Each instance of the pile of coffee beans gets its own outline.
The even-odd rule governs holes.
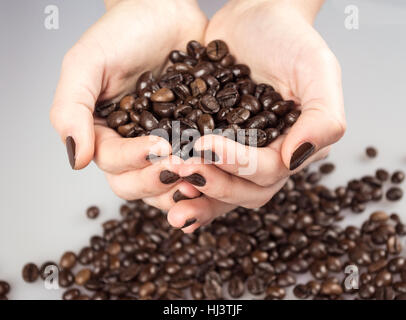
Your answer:
[[[10,286],[8,282],[1,280],[0,281],[0,301],[3,300],[8,300],[8,298],[7,296],[10,291]]]
[[[149,71],[144,72],[138,79],[134,92],[122,98],[120,102],[96,106],[96,115],[107,119],[107,125],[118,131],[120,135],[127,138],[155,134],[166,137],[159,132],[165,132],[168,139],[173,145],[173,153],[187,158],[191,153],[182,149],[189,139],[182,139],[179,143],[171,137],[195,137],[209,132],[220,133],[241,143],[263,147],[275,140],[286,128],[292,126],[300,115],[300,110],[296,109],[294,101],[285,99],[268,84],[256,84],[251,80],[249,67],[243,64],[236,64],[234,56],[230,54],[226,43],[221,40],[211,41],[206,48],[196,41],[189,41],[186,52],[176,50],[169,53],[169,59],[172,63],[158,79]],[[176,120],[180,125],[176,128],[172,125]]]
[[[305,170],[291,177],[283,188],[265,206],[255,210],[239,208],[191,234],[184,234],[181,230],[170,227],[164,214],[159,210],[140,201],[128,202],[120,207],[121,218],[107,221],[103,225],[104,234],[92,236],[88,244],[77,253],[69,251],[62,255],[59,263],[47,262],[38,268],[30,264],[24,267],[23,276],[29,283],[39,277],[46,279],[45,267],[53,264],[59,268],[59,285],[67,289],[62,296],[65,300],[108,299],[216,299],[239,298],[248,293],[258,298],[273,299],[283,299],[291,288],[298,299],[406,299],[406,258],[402,253],[402,239],[406,234],[406,227],[398,214],[376,211],[359,227],[352,226],[340,227],[338,223],[351,211],[356,214],[365,211],[367,203],[380,201],[386,198],[396,200],[385,189],[393,190],[391,183],[400,181],[403,173],[398,171],[391,176],[388,171],[380,169],[374,174],[351,180],[344,186],[330,189],[320,183],[323,175],[334,171],[334,164],[325,163],[316,171]],[[346,271],[348,267],[356,268],[359,276],[358,283],[347,279]],[[305,273],[312,279],[305,283],[298,283],[297,276]]]

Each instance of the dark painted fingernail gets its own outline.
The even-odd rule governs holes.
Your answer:
[[[175,182],[180,178],[179,175],[173,172],[168,170],[165,170],[160,173],[160,181],[164,184],[171,184]]]
[[[70,136],[69,135],[66,139],[66,147],[68,155],[70,165],[72,168],[73,169],[75,168],[76,154],[76,145],[74,139]]]
[[[197,173],[195,173],[186,177],[183,177],[184,180],[196,186],[203,187],[206,183],[206,179],[201,175]]]
[[[201,151],[201,158],[203,158],[205,160],[209,160],[211,162],[218,162],[219,160],[219,158],[216,153],[210,150],[203,150],[205,151]]]
[[[188,227],[192,225],[197,222],[197,219],[194,218],[190,219],[186,220],[186,221],[183,227],[180,228],[182,229]]]
[[[308,142],[306,142],[299,146],[293,154],[291,158],[290,165],[290,170],[294,170],[300,166],[307,159],[312,155],[315,149],[314,145]]]
[[[187,200],[191,199],[189,198],[184,195],[178,190],[173,194],[173,199],[175,203],[180,201],[183,200]]]

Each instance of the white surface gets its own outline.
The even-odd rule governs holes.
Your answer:
[[[60,299],[61,292],[45,290],[40,282],[33,285],[25,284],[21,279],[21,266],[30,261],[40,264],[46,260],[57,260],[66,249],[77,250],[87,244],[90,236],[101,231],[100,223],[117,215],[120,202],[110,191],[102,175],[94,165],[81,172],[73,172],[69,167],[64,147],[50,126],[47,115],[59,71],[59,65],[63,54],[79,36],[103,11],[100,1],[53,1],[61,7],[61,29],[56,32],[45,31],[42,23],[45,1],[19,1],[1,2],[0,9],[0,36],[5,49],[0,50],[2,101],[2,119],[0,147],[1,152],[0,163],[1,176],[0,185],[0,278],[9,281],[12,287],[10,299]],[[360,31],[349,31],[344,28],[344,7],[347,1],[330,1],[319,16],[317,27],[330,45],[342,64],[348,124],[348,134],[335,147],[329,160],[337,163],[337,171],[324,181],[331,187],[342,184],[351,178],[373,173],[379,167],[406,170],[405,126],[406,110],[404,95],[406,63],[404,59],[406,26],[399,21],[392,23],[375,19],[377,14],[406,13],[406,7],[398,1],[386,1],[382,9],[365,1],[350,1],[360,6]],[[389,205],[385,202],[368,208],[367,213],[349,216],[345,223],[358,223],[375,209],[386,209],[390,212],[399,212],[406,220],[406,199],[398,203]],[[101,207],[101,217],[95,221],[88,220],[85,216],[86,207],[95,203]],[[372,160],[364,158],[364,148],[368,145],[376,145],[379,150],[379,158]],[[216,1],[204,1],[207,10],[212,11]],[[26,10],[19,11],[23,3]]]

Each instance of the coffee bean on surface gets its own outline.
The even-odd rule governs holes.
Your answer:
[[[38,267],[34,264],[33,263],[29,263],[25,265],[22,272],[22,276],[25,282],[30,282],[28,283],[34,282],[38,279],[39,275],[39,271]]]
[[[99,216],[100,212],[100,209],[99,208],[95,206],[92,206],[87,209],[86,214],[89,219],[95,219]]]
[[[377,156],[378,152],[376,148],[374,147],[367,147],[365,153],[366,151],[366,155],[370,158],[375,158]]]

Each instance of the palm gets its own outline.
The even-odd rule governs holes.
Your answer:
[[[146,70],[159,71],[165,60],[168,49],[183,48],[190,39],[202,39],[207,20],[197,7],[190,6],[186,3],[182,4],[183,8],[178,8],[173,4],[161,5],[150,1],[127,2],[119,3],[93,26],[83,37],[79,42],[85,50],[90,50],[103,64],[103,72],[100,92],[94,92],[94,96],[98,96],[100,100],[112,99],[132,90],[139,75]],[[184,10],[188,10],[187,15]],[[183,23],[179,24],[180,19]]]
[[[242,13],[231,10],[227,5],[211,21],[206,34],[206,40],[217,38],[225,40],[229,45],[231,52],[238,53],[237,60],[250,66],[253,78],[259,82],[271,83],[282,94],[285,99],[293,99],[302,104],[309,101],[318,99],[318,86],[314,82],[314,74],[320,67],[325,60],[334,59],[323,40],[311,26],[299,15],[293,17],[295,24],[292,23],[292,17],[288,20],[278,12],[266,6],[254,6]]]

